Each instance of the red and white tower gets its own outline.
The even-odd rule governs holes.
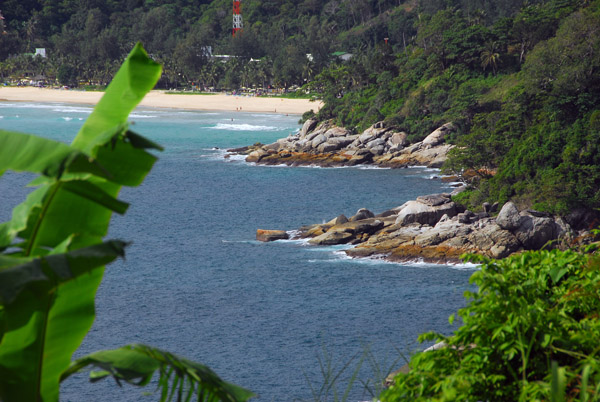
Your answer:
[[[237,32],[243,29],[243,24],[241,12],[241,0],[233,0],[233,28],[232,35],[235,36]]]

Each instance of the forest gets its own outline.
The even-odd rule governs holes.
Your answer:
[[[459,198],[461,202],[475,210],[482,202],[514,200],[521,206],[565,215],[581,208],[589,211],[600,207],[600,109],[600,2],[586,0],[492,1],[478,0],[366,0],[242,1],[243,31],[232,37],[232,5],[230,0],[197,1],[139,0],[117,1],[81,0],[7,0],[2,3],[0,26],[0,81],[21,76],[56,78],[62,85],[106,84],[135,42],[141,40],[153,59],[161,63],[164,69],[157,88],[232,90],[243,88],[302,88],[297,94],[321,97],[325,104],[316,117],[321,120],[334,119],[338,124],[360,131],[381,120],[406,132],[414,142],[450,120],[458,129],[449,140],[458,146],[445,167],[446,172],[464,177],[473,187]],[[47,57],[31,56],[35,48],[46,48]],[[336,55],[350,53],[351,58],[343,60]]]

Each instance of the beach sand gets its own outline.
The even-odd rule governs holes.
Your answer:
[[[167,94],[163,91],[154,90],[145,96],[140,105],[150,107],[197,110],[253,112],[287,114],[301,114],[312,109],[316,113],[322,105],[320,101],[312,102],[306,99],[292,99],[227,95],[222,93],[207,95],[195,95]],[[74,90],[55,89],[28,87],[0,87],[0,102],[11,101],[46,102],[53,102],[87,104],[96,104],[104,93],[100,92],[90,92]]]

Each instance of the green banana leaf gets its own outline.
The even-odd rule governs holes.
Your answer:
[[[105,264],[124,254],[125,242],[110,241],[101,244],[79,249],[71,252],[32,259],[20,265],[4,267],[0,270],[0,303],[3,308],[0,336],[0,400],[13,401],[58,400],[58,387],[60,375],[69,364],[71,356],[81,342],[81,334],[86,334],[94,318],[94,301],[96,290],[101,280]],[[20,258],[13,258],[16,264]]]
[[[135,385],[143,386],[149,383],[153,375],[158,371],[159,375],[158,383],[161,390],[161,401],[172,400],[173,396],[177,395],[177,400],[189,401],[195,395],[199,401],[246,401],[256,395],[240,387],[223,381],[209,368],[162,350],[141,344],[133,344],[116,349],[96,352],[74,361],[69,368],[63,375],[63,380],[89,366],[102,369],[92,373],[92,381],[99,381],[111,375],[119,384],[123,381]]]
[[[0,131],[0,177],[5,170],[33,172],[42,175],[29,184],[37,187],[22,204],[14,208],[11,220],[0,225],[0,287],[0,401],[57,401],[59,396],[59,382],[87,365],[102,367],[105,372],[92,374],[92,381],[111,375],[116,379],[146,385],[155,371],[160,371],[161,398],[186,395],[187,401],[194,393],[201,400],[245,401],[253,396],[249,391],[220,380],[210,369],[160,350],[142,345],[134,345],[113,351],[99,352],[70,364],[70,359],[90,328],[95,317],[94,298],[104,272],[104,265],[123,255],[124,242],[118,241],[103,242],[113,212],[125,214],[128,204],[117,199],[121,186],[139,186],[157,159],[147,150],[163,148],[128,130],[127,116],[157,81],[161,72],[161,66],[150,59],[139,43],[134,48],[71,145],[24,134]]]
[[[157,158],[145,150],[156,146],[127,130],[127,117],[148,90],[154,86],[160,75],[161,67],[148,58],[141,45],[137,45],[126,60],[99,104],[76,137],[72,146],[21,134],[2,132],[0,139],[2,145],[0,170],[28,171],[43,174],[44,178],[36,181],[39,187],[31,193],[23,203],[14,209],[11,221],[0,226],[0,247],[10,251],[2,260],[0,290],[0,401],[58,401],[60,376],[70,364],[71,357],[91,326],[94,318],[94,297],[110,253],[100,249],[113,211],[124,213],[128,204],[116,199],[122,185],[139,185]],[[11,262],[20,261],[24,263],[14,267]],[[78,255],[85,251],[93,254]],[[79,274],[85,268],[85,274]]]

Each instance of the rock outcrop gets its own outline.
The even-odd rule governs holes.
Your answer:
[[[282,230],[268,230],[258,229],[256,235],[256,240],[264,242],[268,242],[278,240],[282,240],[289,239],[289,236],[287,232]]]
[[[352,166],[362,164],[372,164],[384,167],[403,167],[417,165],[432,167],[440,167],[445,162],[448,152],[453,146],[444,142],[446,135],[456,129],[452,123],[445,124],[431,133],[422,141],[410,145],[407,140],[407,134],[379,122],[370,127],[360,134],[356,134],[347,129],[333,125],[330,120],[317,124],[316,119],[308,119],[299,132],[267,145],[257,144],[247,147],[227,150],[231,154],[247,155],[246,161],[262,164],[284,164],[294,166],[302,165],[335,166]]]
[[[514,203],[509,202],[502,207],[500,212],[495,218],[488,214],[498,207],[487,206],[486,211],[477,213],[463,210],[451,200],[450,194],[434,194],[436,195],[422,196],[376,216],[366,209],[360,209],[349,221],[342,215],[325,224],[311,225],[301,228],[298,237],[309,238],[309,243],[315,245],[352,244],[357,245],[345,252],[352,257],[371,257],[376,256],[387,260],[399,262],[420,259],[430,262],[443,263],[459,262],[463,253],[475,253],[494,258],[502,258],[519,251],[556,247],[559,242],[565,243],[582,234],[577,232],[561,218],[530,210],[519,211]]]

